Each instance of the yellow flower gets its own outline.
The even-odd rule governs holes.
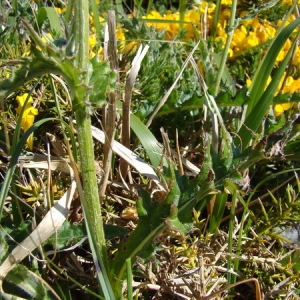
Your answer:
[[[254,47],[260,44],[260,43],[259,39],[255,33],[251,32],[250,31],[248,38],[247,36],[246,41],[247,45],[249,48]]]
[[[276,62],[280,62],[283,61],[283,60],[285,57],[286,56],[286,52],[282,49],[281,49],[276,59]]]
[[[51,33],[44,33],[42,37],[41,38],[42,41],[46,44],[51,44],[53,41],[53,37]],[[40,51],[42,51],[40,47],[41,46],[36,46],[36,50],[37,49]],[[30,50],[28,53],[25,54],[29,55],[30,54]]]
[[[281,116],[284,112],[284,109],[282,105],[280,104],[278,104],[274,106],[274,115],[277,117]]]
[[[202,1],[200,8],[199,8],[201,13],[206,13],[206,9],[208,14],[213,14],[215,10],[216,4],[212,3],[213,2],[208,2],[204,1],[203,3]]]
[[[247,36],[247,32],[246,28],[242,25],[241,27],[235,30],[232,40],[232,43],[231,48],[234,48],[234,52],[237,52],[242,50],[246,48],[247,44],[246,45],[245,40]]]
[[[289,91],[291,94],[296,92],[299,93],[300,91],[300,78],[296,79],[298,80],[295,80],[290,84]]]
[[[256,33],[259,38],[260,38],[261,42],[265,42],[269,40],[269,39],[274,37],[276,33],[276,29],[274,27],[267,24],[259,26],[256,29]]]
[[[292,65],[293,63],[293,65],[298,67],[300,64],[300,51],[299,47],[297,47],[294,55]]]
[[[293,4],[294,0],[283,0],[281,4],[282,5],[287,5],[291,6]],[[298,0],[297,4],[300,5],[300,0]]]
[[[279,87],[281,88],[283,83],[283,81],[284,81],[284,85],[282,89],[282,93],[288,93],[288,92],[293,93],[294,91],[292,92],[291,90],[291,86],[292,86],[294,82],[294,78],[291,76],[287,76],[286,78],[286,72],[284,72],[284,75],[281,80],[280,83]],[[284,80],[285,79],[285,82]]]
[[[200,15],[197,11],[193,10],[189,10],[185,16],[185,21],[187,22],[191,22],[191,24],[185,24],[184,27],[187,33],[185,37],[186,40],[194,39],[195,37],[195,29],[196,31],[198,26],[199,28],[200,22]]]
[[[232,4],[232,0],[223,0],[220,2],[224,5],[231,5]]]
[[[61,8],[59,7],[55,7],[56,12],[59,14],[61,14],[65,12],[66,11],[66,7]]]
[[[246,86],[249,88],[251,86],[252,82],[252,80],[248,78],[246,80]]]
[[[96,34],[91,34],[89,37],[89,45],[90,51],[92,51],[96,45],[97,43],[97,39]]]
[[[276,117],[280,117],[284,112],[285,111],[289,110],[292,106],[294,104],[290,103],[285,103],[281,104],[278,104],[274,106],[274,114]]]
[[[25,108],[23,112],[21,121],[21,125],[25,133],[30,128],[34,122],[35,116],[36,115],[38,114],[38,110],[32,106],[33,101],[32,97],[27,94],[29,93],[23,93],[25,94],[16,97],[16,101],[17,100],[19,105],[16,109],[17,114],[21,115],[20,114],[22,109],[25,104],[25,102],[28,98]],[[27,140],[27,145],[30,150],[32,150],[33,146],[33,134],[31,134]]]

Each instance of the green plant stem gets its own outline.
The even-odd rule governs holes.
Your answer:
[[[81,201],[84,213],[88,234],[96,268],[99,267],[98,274],[101,286],[106,299],[114,299],[106,273],[108,261],[101,211],[101,207],[98,192],[98,188],[95,168],[92,133],[91,128],[91,116],[86,112],[85,105],[89,99],[88,90],[89,76],[88,78],[89,56],[89,1],[83,0],[77,0],[73,2],[75,13],[74,18],[75,18],[73,35],[74,39],[72,46],[76,54],[75,62],[76,71],[80,73],[81,83],[74,83],[73,89],[73,107],[76,114],[77,130],[79,145],[79,152],[81,164],[81,170],[83,186],[83,190],[81,193]]]
[[[132,282],[133,281],[132,276],[132,271],[131,258],[127,258],[129,259],[126,259],[127,278],[127,294],[128,300],[132,300],[133,299],[133,295]]]
[[[228,33],[224,50],[219,68],[218,76],[216,82],[214,93],[214,95],[217,95],[219,90],[222,77],[226,63],[228,55],[228,51],[233,37],[234,31],[235,26],[236,26],[235,22],[236,22],[235,18],[236,14],[237,0],[232,0],[231,10],[230,15],[230,17],[228,25]]]
[[[185,21],[185,14],[186,10],[187,2],[186,0],[180,0],[179,3],[179,8],[180,20],[180,24],[179,24],[181,29],[182,29],[184,21]]]
[[[216,37],[217,23],[218,25],[221,9],[221,0],[217,0],[216,2],[216,6],[214,15],[212,28],[211,33],[211,34],[214,38]]]
[[[153,9],[153,0],[150,0],[147,5],[147,9],[146,14],[150,14],[152,9]],[[138,9],[137,10],[138,13],[142,12],[141,11],[142,1],[140,1],[137,6]]]

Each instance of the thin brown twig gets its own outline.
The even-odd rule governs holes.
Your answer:
[[[109,92],[108,98],[108,102],[106,106],[105,113],[105,118],[103,123],[105,134],[105,142],[103,147],[104,157],[103,162],[104,174],[101,180],[100,190],[99,192],[100,198],[104,197],[111,169],[112,151],[112,147],[111,147],[114,137],[115,131],[116,113],[116,109],[117,91]],[[108,36],[107,55],[106,59],[109,59],[111,69],[115,71],[118,77],[118,64],[117,51],[116,28],[116,23],[115,12],[112,10],[108,10]]]

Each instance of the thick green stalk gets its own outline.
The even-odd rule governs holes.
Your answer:
[[[83,190],[80,194],[90,243],[92,249],[93,255],[101,286],[106,299],[114,299],[106,273],[108,260],[107,259],[107,252],[101,212],[101,208],[98,191],[98,187],[95,168],[93,143],[91,127],[91,115],[87,113],[86,106],[89,102],[88,83],[89,85],[89,76],[88,72],[89,64],[89,1],[83,0],[73,1],[74,13],[73,39],[70,45],[70,50],[74,51],[75,59],[74,63],[79,75],[79,82],[74,82],[73,91],[73,108],[76,114],[77,130],[79,146],[80,164],[83,186]]]

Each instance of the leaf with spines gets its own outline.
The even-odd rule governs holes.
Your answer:
[[[86,105],[88,110],[93,110],[91,109],[103,106],[105,104],[106,100],[107,93],[113,92],[115,88],[116,80],[116,76],[115,72],[111,70],[107,62],[99,61],[95,56],[90,62],[89,71],[90,79],[89,84],[90,88],[89,101]]]

